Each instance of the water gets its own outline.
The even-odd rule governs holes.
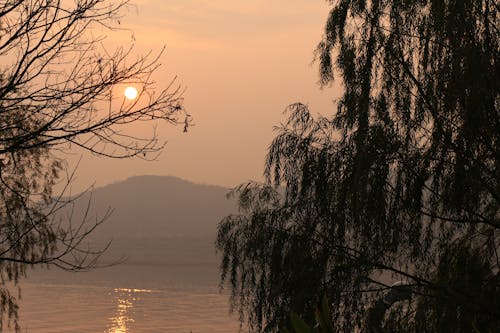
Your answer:
[[[22,298],[20,302],[20,318],[21,332],[54,333],[86,333],[140,333],[153,332],[180,333],[239,332],[239,323],[235,315],[229,315],[228,296],[220,294],[218,287],[218,272],[216,263],[206,263],[190,264],[126,264],[84,273],[72,273],[55,270],[48,271],[40,270],[31,272],[30,278],[21,282]]]

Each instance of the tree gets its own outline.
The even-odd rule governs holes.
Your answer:
[[[495,1],[449,0],[363,1],[333,0],[323,37],[317,48],[321,84],[325,86],[340,76],[344,91],[333,117],[314,117],[306,105],[298,103],[288,107],[289,120],[281,126],[268,151],[264,184],[250,183],[236,189],[242,214],[227,217],[220,223],[216,246],[222,253],[221,273],[222,283],[229,281],[232,292],[232,303],[253,331],[273,332],[287,321],[291,309],[312,323],[313,313],[323,294],[330,300],[335,331],[351,332],[364,327],[368,309],[399,280],[411,289],[412,299],[397,303],[385,313],[381,329],[414,331],[445,331],[446,323],[455,328],[491,331],[498,327],[500,284],[499,238],[500,234],[500,161],[499,6]]]
[[[69,202],[63,199],[65,192],[56,194],[53,189],[65,171],[64,161],[55,153],[76,148],[85,150],[97,155],[115,158],[154,158],[164,145],[158,140],[155,130],[146,138],[131,135],[128,125],[162,120],[168,123],[189,125],[189,117],[182,108],[182,92],[173,80],[166,89],[157,90],[151,76],[158,68],[159,55],[133,56],[133,48],[118,48],[111,52],[104,44],[105,38],[98,35],[118,25],[122,10],[128,6],[128,1],[80,0],[71,1],[51,0],[0,0],[0,55],[2,62],[0,69],[0,277],[2,284],[0,291],[0,323],[11,318],[18,329],[16,297],[9,291],[7,282],[17,286],[19,278],[26,275],[27,268],[36,265],[53,265],[70,270],[90,269],[104,250],[87,248],[86,238],[103,220],[92,221],[87,216],[81,221],[62,220],[56,216]],[[141,92],[135,101],[126,101],[116,92],[120,85],[134,83]],[[69,174],[68,185],[73,177]]]

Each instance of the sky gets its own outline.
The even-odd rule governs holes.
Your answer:
[[[159,52],[164,45],[166,49],[160,59],[162,65],[154,76],[160,88],[177,76],[177,81],[184,89],[185,108],[193,116],[194,124],[185,134],[180,126],[159,125],[160,139],[167,141],[167,147],[155,161],[144,161],[140,159],[114,160],[77,153],[68,157],[70,169],[80,160],[73,186],[73,192],[93,185],[98,187],[137,175],[168,175],[180,177],[194,182],[232,187],[249,180],[261,181],[266,151],[274,135],[273,128],[285,120],[283,112],[287,105],[299,101],[309,105],[313,113],[332,114],[334,110],[334,100],[339,97],[339,86],[322,88],[318,84],[318,64],[313,62],[315,47],[321,38],[329,7],[326,0],[251,0],[135,0],[135,6],[127,8],[119,25],[127,30],[108,34],[107,43],[112,46],[119,45],[128,46],[133,42],[135,52],[144,54],[150,51]]]

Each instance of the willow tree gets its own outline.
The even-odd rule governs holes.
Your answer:
[[[118,25],[127,1],[81,0],[68,1],[48,0],[0,0],[0,269],[0,326],[9,317],[18,329],[16,295],[9,286],[16,286],[20,278],[26,275],[27,267],[52,265],[71,270],[89,269],[95,265],[102,249],[89,249],[85,240],[101,221],[93,221],[87,218],[78,221],[56,218],[57,214],[68,202],[60,198],[68,193],[53,193],[54,186],[65,172],[65,163],[56,152],[64,151],[85,150],[93,154],[112,158],[151,157],[164,146],[153,129],[144,137],[135,136],[130,132],[131,124],[164,121],[171,124],[181,123],[187,125],[187,116],[183,110],[181,93],[173,81],[166,89],[156,89],[151,75],[159,68],[158,56],[136,56],[131,47],[112,49],[106,42],[104,34]],[[125,84],[134,84],[141,92],[135,101],[125,101],[121,92]]]
[[[280,126],[267,154],[264,184],[243,184],[237,190],[241,214],[224,218],[219,227],[217,247],[223,254],[221,269],[222,283],[229,282],[232,293],[232,302],[253,332],[272,332],[285,323],[292,309],[309,321],[324,294],[330,300],[335,331],[351,332],[358,328],[369,329],[369,310],[388,293],[395,281],[409,288],[409,300],[398,302],[384,313],[378,329],[417,331],[475,330],[488,332],[498,326],[499,311],[500,155],[499,5],[492,0],[334,0],[326,23],[324,35],[317,49],[321,85],[327,85],[337,78],[343,83],[343,94],[332,117],[313,116],[306,105],[298,103],[288,107],[289,120]]]

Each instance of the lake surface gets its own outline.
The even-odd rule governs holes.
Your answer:
[[[22,332],[53,333],[83,333],[87,332],[114,333],[143,333],[147,332],[186,333],[206,333],[213,332],[226,333],[239,332],[239,323],[236,315],[229,315],[228,296],[219,293],[217,263],[204,260],[197,262],[193,259],[186,262],[169,263],[161,262],[141,264],[141,260],[116,266],[80,273],[73,273],[56,270],[36,270],[29,273],[29,278],[21,281],[20,322]]]

